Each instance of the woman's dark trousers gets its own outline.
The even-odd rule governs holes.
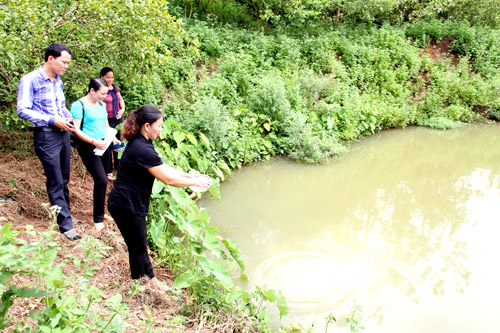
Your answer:
[[[108,208],[121,233],[128,248],[129,254],[129,260],[132,279],[138,279],[145,276],[150,278],[154,278],[154,275],[152,266],[147,249],[147,234],[146,221],[144,216],[138,216],[131,212],[115,206],[109,206]]]
[[[80,141],[78,151],[81,158],[84,164],[94,181],[93,201],[93,213],[94,223],[103,222],[105,211],[105,199],[107,184],[108,181],[105,167],[109,161],[110,155],[109,151],[112,147],[110,145],[106,151],[100,156],[95,155],[93,151],[96,147],[94,145]]]

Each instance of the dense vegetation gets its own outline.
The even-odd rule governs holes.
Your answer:
[[[500,2],[496,0],[481,1],[463,0],[375,0],[365,1],[271,0],[174,0],[168,8],[165,0],[133,1],[6,0],[0,4],[0,126],[3,131],[26,131],[30,126],[15,116],[16,89],[19,78],[42,63],[42,52],[50,41],[62,41],[73,50],[73,63],[63,78],[68,103],[82,95],[89,80],[104,66],[112,66],[129,110],[145,103],[160,105],[167,119],[157,147],[164,159],[185,170],[195,169],[223,180],[226,174],[246,163],[284,154],[300,161],[319,163],[345,150],[345,142],[388,128],[415,125],[450,128],[462,123],[500,118]],[[260,300],[276,301],[284,315],[287,307],[279,293],[261,288],[251,294],[234,287],[228,271],[236,266],[244,275],[244,266],[235,243],[220,237],[204,211],[200,211],[184,191],[156,184],[150,216],[150,240],[160,262],[167,263],[178,276],[174,286],[187,289],[196,301],[193,308],[203,313],[238,312],[257,327],[267,318],[260,306]],[[450,57],[430,57],[432,46],[444,41],[449,47]],[[218,183],[210,191],[218,198]]]

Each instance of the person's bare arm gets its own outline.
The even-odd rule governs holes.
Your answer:
[[[166,184],[178,187],[197,186],[204,188],[208,188],[211,185],[210,178],[203,175],[199,175],[189,174],[178,170],[164,163],[163,164],[155,167],[148,168],[148,170],[153,176],[161,181]]]
[[[124,100],[121,95],[122,94],[118,93],[120,109],[118,113],[117,114],[116,119],[121,119],[125,111],[125,105]]]

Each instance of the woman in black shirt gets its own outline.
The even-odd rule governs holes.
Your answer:
[[[108,199],[108,208],[118,227],[124,239],[129,251],[129,259],[132,279],[138,279],[144,276],[151,278],[159,289],[167,290],[166,286],[158,282],[154,275],[147,250],[147,231],[145,218],[148,212],[150,197],[155,177],[168,185],[179,187],[196,186],[206,189],[210,186],[210,178],[205,175],[188,174],[173,168],[162,162],[151,141],[161,133],[163,119],[160,111],[152,105],[144,105],[136,110],[131,111],[126,120],[122,129],[122,134],[128,141],[127,145],[121,158],[117,174],[117,178]]]

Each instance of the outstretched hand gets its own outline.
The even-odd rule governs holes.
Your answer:
[[[200,174],[193,178],[193,181],[196,183],[193,185],[198,187],[204,191],[205,191],[211,186],[212,180],[208,175]]]

